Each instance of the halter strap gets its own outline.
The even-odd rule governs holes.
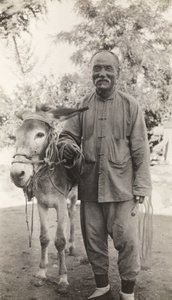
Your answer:
[[[53,124],[53,120],[52,122],[51,120],[46,117],[48,116],[43,116],[37,113],[28,113],[28,112],[24,114],[22,118],[23,118],[24,122],[26,120],[31,120],[29,119],[34,120],[38,120],[48,124],[51,128],[54,128]]]
[[[34,160],[33,162],[32,158],[35,156],[33,154],[29,156],[25,154],[16,153],[13,157],[14,158],[17,156],[22,156],[29,160],[30,161],[20,160],[16,160],[11,162],[11,164],[18,163],[29,164],[34,164],[32,165],[37,164],[45,163],[46,159],[42,160]]]

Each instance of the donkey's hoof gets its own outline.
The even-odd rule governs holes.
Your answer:
[[[35,277],[34,284],[36,287],[39,287],[44,285],[46,281],[46,278],[43,278]]]
[[[59,292],[57,293],[64,294],[68,293],[69,289],[69,284],[65,282],[60,282],[58,285],[57,291]]]

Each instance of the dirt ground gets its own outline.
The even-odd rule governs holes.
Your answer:
[[[9,179],[9,163],[1,160],[0,165],[0,232],[0,300],[86,300],[93,291],[95,287],[93,275],[90,265],[87,260],[81,236],[79,214],[79,204],[77,207],[75,221],[75,233],[76,251],[74,257],[70,256],[66,252],[66,257],[68,272],[68,277],[70,285],[69,293],[65,295],[61,295],[57,293],[58,271],[58,264],[56,252],[53,242],[55,233],[56,223],[56,215],[53,209],[49,211],[49,225],[51,240],[49,248],[49,258],[48,279],[43,287],[35,287],[33,283],[35,275],[38,269],[40,256],[39,235],[39,222],[36,205],[34,211],[34,229],[32,243],[32,248],[29,247],[28,235],[25,218],[25,200],[22,191],[13,186]],[[153,222],[153,236],[152,259],[148,266],[140,272],[135,289],[136,300],[172,300],[172,261],[171,257],[172,245],[172,236],[171,232],[172,224],[172,167],[163,164],[151,167],[152,178],[153,182],[153,205],[154,209]],[[117,266],[117,254],[113,247],[112,241],[109,239],[110,266],[109,275],[114,299],[119,300],[119,295],[120,283]],[[30,218],[31,208],[31,204],[28,207]]]

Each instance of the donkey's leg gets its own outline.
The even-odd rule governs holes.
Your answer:
[[[44,284],[46,280],[46,274],[48,262],[48,246],[50,239],[49,240],[48,227],[48,222],[47,218],[48,212],[48,208],[41,206],[38,202],[38,209],[40,220],[40,235],[41,253],[41,259],[38,273],[36,274],[35,283],[36,286],[40,286]]]
[[[63,199],[56,210],[57,210],[57,229],[55,239],[55,245],[58,252],[59,267],[59,271],[60,279],[58,285],[58,292],[62,294],[64,294],[68,292],[69,283],[68,282],[67,275],[67,271],[65,259],[66,236],[67,216],[67,210],[66,199]]]
[[[75,251],[75,247],[74,234],[75,234],[74,227],[74,221],[76,205],[77,197],[76,193],[75,192],[70,195],[69,196],[70,200],[70,204],[68,206],[68,212],[70,223],[70,229],[69,246],[69,253],[71,256],[74,255]]]

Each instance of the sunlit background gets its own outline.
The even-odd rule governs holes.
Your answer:
[[[62,43],[54,45],[53,42],[53,37],[58,33],[63,30],[70,31],[72,27],[79,22],[81,18],[78,17],[73,8],[75,2],[67,0],[61,3],[57,1],[58,2],[47,1],[47,12],[45,17],[38,20],[33,19],[31,22],[29,32],[31,34],[23,33],[21,35],[22,38],[29,41],[31,36],[31,45],[34,57],[36,60],[36,64],[33,71],[31,72],[31,76],[41,76],[46,73],[47,75],[52,73],[59,76],[65,73],[73,72],[77,69],[71,61],[70,57],[72,54],[75,47],[66,43]],[[4,41],[2,37],[0,39],[0,86],[8,93],[12,94],[13,90],[16,86],[16,84],[20,82],[21,78],[17,74],[15,62],[13,60],[14,55],[13,50],[10,46],[6,46]]]
[[[99,49],[109,49],[118,55],[120,60],[120,76],[118,82],[118,88],[125,92],[130,94],[138,100],[144,113],[150,146],[152,166],[159,165],[172,166],[172,133],[170,128],[172,120],[172,7],[171,1],[151,0],[109,0],[105,1],[101,0],[27,0],[23,1],[1,0],[0,5],[0,101],[1,105],[0,120],[0,157],[1,171],[4,176],[1,181],[2,193],[10,187],[13,194],[13,188],[11,182],[9,183],[8,173],[11,159],[15,144],[15,132],[19,122],[14,115],[15,111],[21,109],[35,109],[36,104],[47,103],[53,106],[58,105],[73,106],[85,96],[92,88],[89,66],[89,60],[92,54]],[[167,198],[168,206],[172,202],[169,185]],[[6,194],[2,194],[2,199],[6,199]],[[161,208],[165,205],[160,201]]]
[[[34,277],[38,263],[40,250],[38,238],[40,234],[39,229],[39,219],[36,207],[32,218],[32,207],[31,202],[36,204],[36,199],[28,203],[24,196],[23,189],[15,186],[10,177],[10,169],[15,149],[15,137],[16,129],[21,123],[14,114],[16,110],[30,110],[35,111],[36,104],[48,103],[49,106],[73,106],[92,90],[92,85],[89,66],[89,61],[92,54],[99,49],[109,49],[118,55],[120,60],[120,74],[117,85],[118,89],[133,96],[139,102],[145,118],[150,148],[150,165],[153,189],[152,195],[153,213],[153,242],[151,266],[144,265],[136,286],[136,299],[146,299],[167,300],[172,299],[171,227],[172,207],[172,0],[0,0],[0,242],[1,246],[0,263],[0,299],[8,300],[35,299],[86,299],[91,294],[94,287],[94,278],[84,251],[79,222],[79,207],[75,210],[76,246],[76,252],[73,257],[66,255],[69,274],[70,291],[68,295],[62,297],[57,294],[58,268],[59,262],[53,243],[57,218],[55,210],[50,210],[49,214],[51,243],[50,242],[48,279],[44,287],[36,288],[33,283]],[[113,243],[109,242],[110,267],[109,279],[110,278],[115,299],[119,299],[119,277]],[[25,219],[30,226],[34,220],[34,227],[32,248],[28,248],[28,233]],[[144,218],[140,214],[142,221],[152,225],[146,213]],[[145,226],[144,235],[149,233]],[[139,208],[143,212],[143,203]]]

